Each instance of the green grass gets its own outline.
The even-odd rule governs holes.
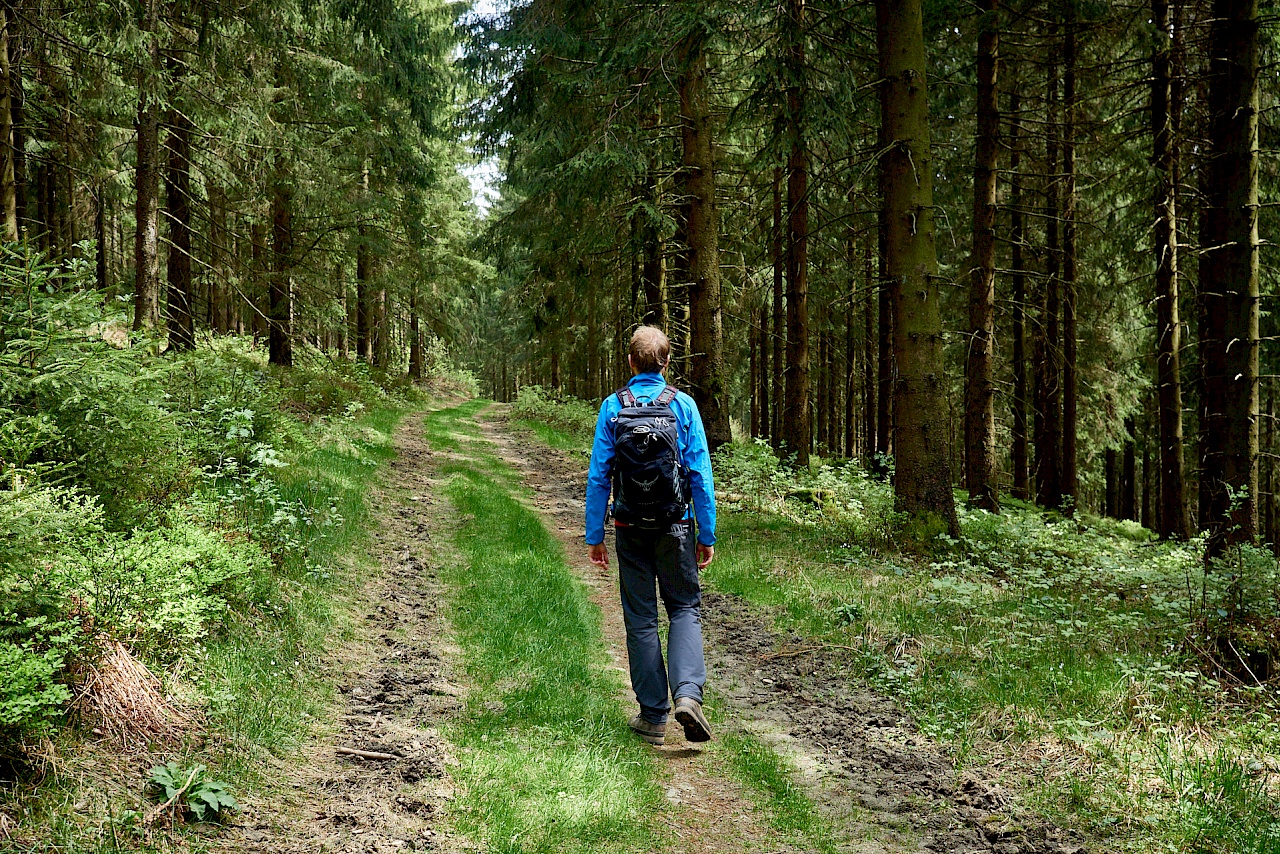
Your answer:
[[[459,559],[441,570],[450,588],[450,612],[472,688],[465,716],[450,732],[461,756],[455,778],[461,792],[451,817],[458,830],[491,852],[650,852],[665,840],[658,820],[664,804],[653,757],[631,734],[618,701],[622,682],[610,669],[600,634],[600,617],[585,588],[566,564],[561,548],[536,515],[520,502],[516,474],[485,448],[471,419],[483,402],[430,413],[424,427],[434,447],[450,448],[463,456],[441,463],[450,480],[444,490],[460,520],[454,539]]]
[[[787,837],[804,843],[804,850],[826,852],[840,851],[833,837],[834,828],[819,813],[814,803],[797,781],[798,771],[786,760],[755,736],[747,733],[730,731],[720,735],[720,753],[728,759],[733,773],[743,782],[767,817],[772,827]]]

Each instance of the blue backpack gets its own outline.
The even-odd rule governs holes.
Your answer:
[[[685,474],[680,462],[677,419],[670,405],[676,396],[676,390],[668,385],[649,404],[639,403],[628,387],[615,393],[622,407],[613,424],[615,456],[613,464],[614,518],[625,525],[643,528],[661,529],[684,518],[689,505]]]

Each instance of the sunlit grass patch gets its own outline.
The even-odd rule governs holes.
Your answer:
[[[831,834],[830,824],[818,812],[813,802],[796,779],[799,772],[785,759],[754,735],[737,732],[725,732],[721,737],[720,754],[728,759],[729,765],[764,809],[773,828],[804,843],[806,850],[833,852],[839,849]]]
[[[470,737],[461,757],[459,774],[467,783],[458,817],[459,830],[491,851],[552,852],[615,852],[651,850],[658,840],[651,826],[656,805],[652,788],[643,784],[652,771],[649,762],[621,744],[583,743],[578,738],[556,738],[556,733],[521,730],[482,742]]]
[[[664,839],[656,817],[664,802],[655,780],[656,768],[647,748],[632,736],[617,700],[622,684],[609,667],[600,632],[600,618],[583,584],[566,565],[561,547],[534,512],[522,504],[516,475],[481,442],[464,441],[479,434],[467,421],[479,408],[477,404],[428,414],[425,427],[429,442],[440,441],[455,454],[438,467],[449,479],[444,489],[456,513],[455,543],[460,557],[440,570],[450,589],[450,613],[472,688],[466,715],[451,734],[461,750],[456,776],[461,792],[454,817],[458,829],[491,852],[651,851]]]

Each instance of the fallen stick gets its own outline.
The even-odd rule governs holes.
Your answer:
[[[335,748],[335,753],[342,755],[349,755],[364,759],[386,761],[395,760],[402,757],[387,753],[372,751],[368,751],[349,747],[339,746]]]
[[[826,649],[839,649],[853,651],[860,651],[859,648],[847,645],[833,644],[821,644],[814,646],[806,647],[798,649],[787,650],[771,654],[757,656],[758,660],[772,660],[793,657],[819,651]]]

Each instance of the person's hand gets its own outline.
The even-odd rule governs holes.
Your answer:
[[[589,557],[591,562],[595,565],[605,569],[608,569],[608,554],[604,543],[594,544],[589,546]]]
[[[712,546],[699,543],[697,546],[697,565],[699,569],[704,569],[712,562],[714,555],[714,547]]]

